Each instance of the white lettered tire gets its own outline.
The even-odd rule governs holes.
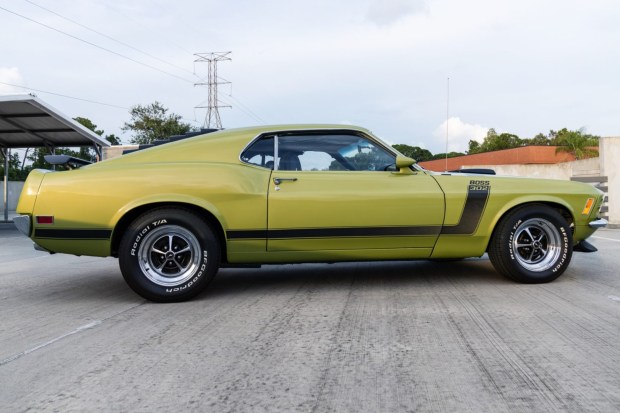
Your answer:
[[[215,275],[219,267],[221,251],[217,236],[207,222],[190,210],[173,207],[163,207],[146,212],[133,221],[123,235],[119,249],[119,264],[124,278],[128,284],[136,293],[149,300],[159,302],[176,302],[191,299],[204,290]]]
[[[569,264],[572,256],[573,244],[571,228],[564,217],[554,209],[544,204],[529,204],[509,212],[498,224],[489,245],[488,254],[491,261],[497,271],[516,281],[526,283],[543,283],[553,281],[565,271]]]

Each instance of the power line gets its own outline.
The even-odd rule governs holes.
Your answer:
[[[72,99],[100,105],[117,108],[127,110],[131,109],[129,108],[118,105],[100,102],[91,100],[62,94],[24,86],[20,85],[12,84],[0,81],[0,84],[24,89],[57,96]]]
[[[138,25],[145,29],[145,30],[152,31],[152,29],[146,26],[136,19],[131,16],[124,13],[120,11],[112,4],[107,4],[108,9],[115,11],[119,15],[131,21],[136,25]],[[176,47],[189,55],[193,55],[193,52],[189,51],[176,43],[171,41],[168,37],[160,37],[160,40],[167,43],[172,46]],[[186,27],[192,27],[191,25]]]
[[[114,38],[101,32],[91,28],[81,23],[60,14],[54,11],[40,5],[29,0],[23,0],[29,3],[44,10],[72,23],[77,25],[90,31],[106,38],[122,45],[143,54],[160,62],[164,63],[193,75],[194,73],[187,69],[157,57],[149,53],[135,47],[123,41]]]
[[[56,28],[0,6],[0,9],[32,22],[62,34],[120,57],[167,75],[195,85],[194,81],[190,80],[150,65],[81,38],[68,33]],[[172,66],[198,77],[196,73],[190,71],[137,48],[129,44],[98,31],[29,0],[24,0],[27,2],[46,11],[77,25],[97,34],[152,58],[161,62]],[[99,102],[32,88],[0,82],[7,85],[49,94],[96,104],[124,109],[129,109],[122,106]],[[264,125],[265,121],[237,98],[230,94],[229,97],[235,101],[242,112]],[[217,69],[215,69],[215,78],[210,81],[216,83],[230,83],[229,81],[217,75]],[[189,53],[188,51],[177,45],[175,46]],[[212,108],[217,108],[218,100]],[[126,17],[125,15],[117,11],[120,14]],[[219,111],[216,116],[219,118]]]
[[[232,85],[231,88],[231,93],[226,95],[235,101],[240,107],[240,110],[247,115],[260,123],[265,124],[266,122],[246,105],[244,104],[237,98],[232,94]],[[217,80],[222,84],[233,84],[228,80],[218,75]],[[227,103],[229,102],[224,102]]]
[[[176,75],[143,62],[137,60],[130,57],[106,48],[78,37],[65,32],[61,30],[45,24],[38,21],[5,8],[0,5],[0,9],[37,24],[72,38],[79,41],[95,47],[138,64],[149,68],[155,70],[159,72],[186,82],[191,83],[195,83],[193,81]]]
[[[244,105],[241,101],[231,94],[232,95],[228,95],[229,97],[235,101],[240,108],[240,110],[248,115],[253,118],[260,123],[264,124],[266,123],[261,117],[251,110],[248,106]]]

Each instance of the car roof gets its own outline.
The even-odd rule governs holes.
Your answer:
[[[367,129],[359,126],[344,124],[275,124],[271,125],[260,125],[247,127],[224,129],[213,133],[216,134],[229,133],[233,134],[240,133],[248,133],[253,132],[257,135],[271,132],[290,131],[319,130],[351,130],[369,133],[371,132]]]
[[[201,160],[229,160],[238,159],[239,155],[244,148],[257,137],[266,134],[284,132],[296,132],[326,130],[335,131],[352,131],[372,135],[369,130],[355,125],[331,124],[277,124],[273,125],[262,125],[238,128],[225,129],[196,136],[160,145],[141,151],[128,154],[121,157],[108,160],[102,163],[111,164],[154,162],[167,162]]]

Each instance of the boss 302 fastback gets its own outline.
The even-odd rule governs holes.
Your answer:
[[[131,288],[146,299],[165,302],[187,300],[203,290],[222,265],[382,260],[439,259],[478,257],[487,252],[496,270],[517,281],[531,283],[552,281],[566,270],[574,250],[589,250],[580,244],[607,221],[597,217],[603,201],[602,193],[590,185],[560,180],[544,180],[426,171],[363,128],[338,125],[284,125],[225,130],[174,142],[68,171],[35,170],[29,175],[20,198],[15,223],[21,231],[33,239],[38,249],[67,254],[118,257],[122,274]]]

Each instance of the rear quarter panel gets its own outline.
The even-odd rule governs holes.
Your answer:
[[[34,208],[33,215],[54,215],[54,226],[47,225],[43,228],[66,229],[104,229],[113,230],[122,216],[131,210],[143,205],[159,203],[183,203],[199,206],[215,216],[224,228],[264,228],[266,216],[266,192],[270,171],[238,164],[203,162],[173,163],[130,164],[112,168],[94,168],[48,174],[41,186]],[[52,251],[87,255],[106,256],[110,254],[110,240],[65,240],[34,237],[38,244]],[[35,230],[42,227],[35,224]]]

